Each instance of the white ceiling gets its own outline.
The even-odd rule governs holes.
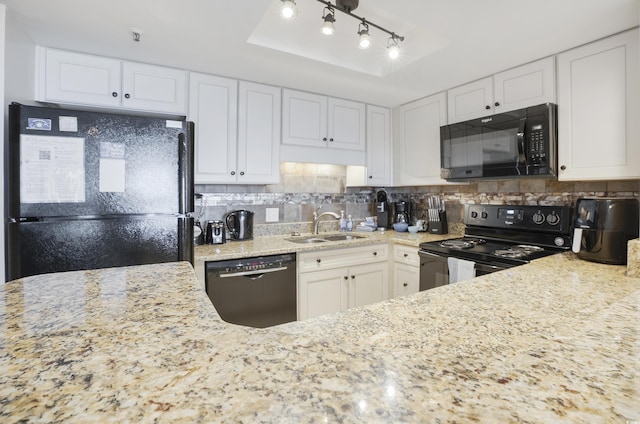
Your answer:
[[[336,35],[329,37],[319,34],[323,5],[315,0],[297,0],[298,18],[294,21],[284,21],[279,16],[279,0],[0,0],[7,5],[8,28],[26,33],[35,44],[181,68],[293,88],[387,106],[394,106],[636,26],[639,19],[639,0],[362,0],[354,13],[405,37],[402,56],[394,63],[385,56],[388,35],[372,27],[373,46],[368,51],[357,48],[357,20],[336,11]],[[138,28],[142,32],[141,42],[132,41],[130,27]]]

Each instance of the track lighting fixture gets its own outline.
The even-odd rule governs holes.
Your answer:
[[[323,11],[323,19],[324,21],[321,28],[322,33],[326,35],[331,35],[335,32],[335,28],[334,24],[335,20],[335,10],[330,7],[325,7]]]
[[[359,46],[361,49],[365,49],[369,47],[371,42],[371,39],[369,33],[369,26],[364,21],[359,25],[359,29],[358,33],[359,37]]]
[[[399,55],[399,39],[395,34],[391,34],[393,35],[389,38],[387,48],[389,57],[392,59],[397,59]]]
[[[371,37],[369,31],[370,26],[375,28],[390,35],[389,41],[387,47],[389,57],[395,60],[399,55],[399,46],[400,42],[404,41],[404,37],[396,34],[374,23],[352,13],[358,6],[360,0],[335,0],[335,5],[331,1],[323,0],[316,0],[325,5],[322,18],[323,22],[321,28],[323,34],[330,35],[335,32],[335,9],[360,21],[358,29],[359,45],[360,49],[365,49],[369,47],[371,43]],[[281,0],[282,4],[281,15],[286,19],[291,19],[297,13],[296,9],[295,0]]]
[[[285,19],[289,20],[295,18],[296,14],[297,16],[297,11],[296,4],[294,0],[280,0],[282,1],[281,10],[281,16]]]

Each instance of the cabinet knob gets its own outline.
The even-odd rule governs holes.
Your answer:
[[[351,275],[351,279],[355,279],[356,278],[355,275]]]
[[[372,175],[369,175],[368,178],[371,179],[373,178]]]
[[[566,166],[565,165],[561,165],[560,168],[560,169],[564,171],[565,169],[566,171]]]
[[[116,92],[112,92],[112,96],[115,98],[116,97],[118,97],[118,93]]]
[[[344,276],[344,278],[343,276],[344,280],[348,280],[348,276]]]
[[[324,138],[321,140],[326,142],[327,141],[327,137],[322,137]]]
[[[316,262],[319,264],[321,263],[321,259],[319,258],[315,260],[317,261]]]
[[[409,255],[406,253],[404,253],[404,257],[407,258]]]
[[[237,173],[235,171],[231,171],[231,175],[235,175]]]
[[[373,253],[374,256],[377,256],[377,252],[375,250]]]
[[[332,138],[330,138],[329,141],[332,142],[335,140]]]
[[[124,97],[127,99],[131,98],[130,97],[130,94],[128,93],[126,93]]]
[[[486,110],[490,110],[491,108],[491,106],[490,105],[486,105],[485,108]]]
[[[500,104],[499,102],[495,102],[494,104],[497,108],[498,106],[499,108]]]
[[[245,173],[246,172],[242,171],[240,173],[241,176],[245,175]]]
[[[404,284],[403,282],[403,287],[407,287],[408,285],[409,284],[405,282]]]

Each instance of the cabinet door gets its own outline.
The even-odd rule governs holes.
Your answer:
[[[446,125],[446,96],[444,92],[401,106],[393,111],[394,122],[394,152],[394,185],[398,186],[409,185],[439,184],[447,184],[446,180],[440,179],[440,126]]]
[[[448,122],[453,123],[472,119],[492,114],[493,96],[493,78],[489,77],[476,81],[448,90]]]
[[[638,47],[638,30],[636,29],[571,50],[558,55],[558,150],[559,180],[603,180],[640,178],[640,143],[637,138],[640,131],[640,89]]]
[[[330,313],[340,312],[346,310],[348,306],[348,268],[337,268],[328,270],[305,273],[299,275],[298,280],[299,289],[298,296],[298,319],[302,320]]]
[[[120,89],[121,79],[121,62],[117,60],[76,53],[43,48],[38,48],[38,54],[40,78],[40,86],[38,87],[37,100],[49,102],[56,102],[74,104],[87,104],[99,106],[120,107],[121,95]]]
[[[375,106],[367,105],[366,158],[366,179],[365,184],[373,186],[384,186],[391,185],[392,181],[391,167],[392,159],[390,109]]]
[[[328,98],[328,146],[329,148],[365,151],[366,143],[365,128],[366,130],[365,111],[365,105],[361,103],[340,99]]]
[[[122,105],[130,109],[163,112],[182,115],[186,114],[186,72],[182,70],[132,62],[122,62],[122,90],[123,94]]]
[[[245,184],[277,184],[280,179],[280,158],[279,154],[281,113],[281,88],[240,81],[239,86],[238,143],[238,153],[237,182]]]
[[[195,73],[190,73],[190,82],[189,119],[195,122],[195,184],[214,183],[231,183],[236,182],[236,169],[237,159],[236,155],[237,129],[237,81],[230,79]]]
[[[385,260],[384,262],[350,267],[349,272],[350,289],[349,296],[349,307],[355,307],[362,306],[382,301],[388,299],[388,264]]]
[[[419,292],[419,283],[420,275],[419,277],[420,268],[417,266],[409,265],[402,263],[394,262],[393,267],[394,297],[398,297],[405,296]]]
[[[283,126],[282,143],[287,144],[317,147],[326,147],[328,138],[327,133],[327,97],[314,94],[285,89],[282,94],[283,98]]]
[[[555,103],[556,99],[555,90],[555,62],[554,57],[550,57],[499,73],[494,76],[494,108],[493,113],[500,113],[545,103]]]

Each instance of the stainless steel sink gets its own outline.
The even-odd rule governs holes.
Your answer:
[[[363,236],[356,235],[350,234],[340,234],[336,235],[328,235],[321,238],[328,240],[326,241],[341,241],[354,240],[359,239],[365,237]]]
[[[291,242],[304,244],[323,243],[328,241],[328,240],[321,238],[313,236],[314,237],[306,237],[302,236],[304,237],[297,237],[287,238],[286,240]]]
[[[349,234],[334,234],[332,235],[328,235],[322,236],[318,235],[308,236],[300,236],[288,238],[286,240],[291,242],[303,244],[323,243],[327,242],[344,241],[360,239],[364,237],[364,236]]]

